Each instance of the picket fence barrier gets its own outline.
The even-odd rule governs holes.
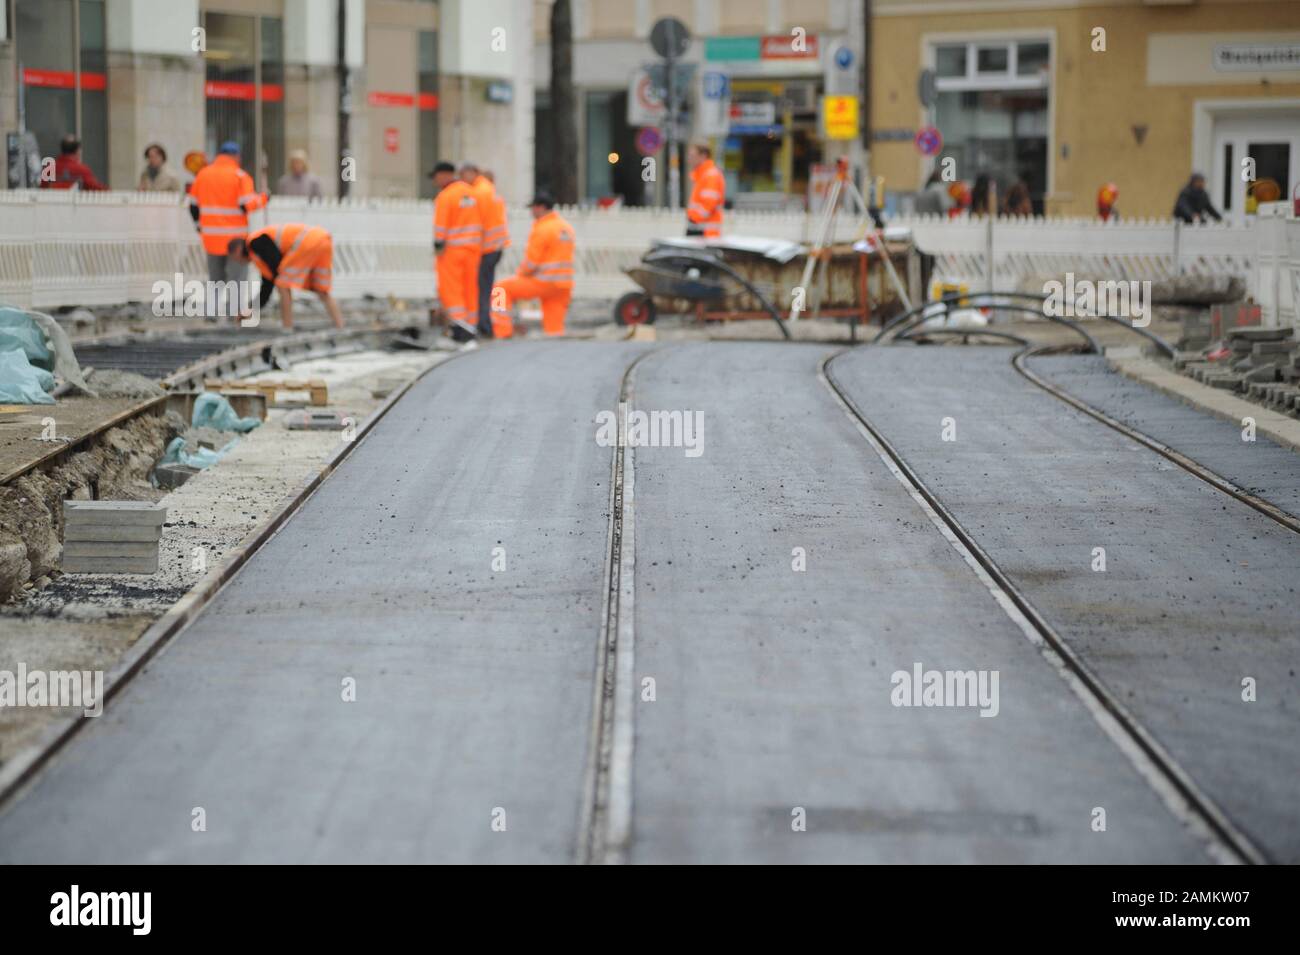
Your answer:
[[[1182,226],[1170,220],[1128,220],[1106,223],[1085,219],[1057,219],[897,217],[889,224],[909,228],[921,250],[936,257],[936,278],[982,287],[1017,288],[1066,273],[1119,279],[1162,279],[1181,274],[1232,274],[1241,276],[1270,323],[1295,324],[1300,285],[1300,224],[1278,206],[1247,225]],[[0,192],[0,303],[39,308],[112,305],[156,300],[156,283],[207,279],[204,253],[182,199],[175,194],[28,190]],[[335,294],[344,299],[365,297],[432,298],[437,290],[432,257],[432,202],[428,200],[368,198],[318,201],[274,196],[266,209],[252,214],[253,226],[300,221],[330,229],[335,241]],[[635,287],[622,270],[637,262],[655,239],[683,234],[684,214],[663,209],[562,207],[577,232],[575,296],[608,299]],[[809,242],[817,228],[816,219],[797,212],[739,210],[728,214],[727,233]],[[503,258],[498,274],[510,274],[520,260],[530,225],[528,209],[512,208],[508,219],[512,244]],[[837,222],[836,239],[855,239],[856,223],[844,215]]]

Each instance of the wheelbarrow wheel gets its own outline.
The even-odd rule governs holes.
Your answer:
[[[617,302],[614,308],[614,315],[616,323],[623,326],[645,324],[653,324],[657,317],[655,308],[652,298],[640,292],[630,292],[623,295]]]

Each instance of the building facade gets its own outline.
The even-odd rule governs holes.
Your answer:
[[[0,37],[0,124],[7,135],[24,128],[35,136],[41,157],[56,155],[60,138],[71,131],[81,136],[86,164],[112,188],[133,189],[141,174],[145,146],[157,141],[167,149],[172,169],[188,180],[183,157],[196,150],[210,159],[223,141],[240,142],[244,164],[262,188],[274,191],[292,150],[306,150],[328,196],[338,194],[345,179],[351,196],[410,197],[431,194],[427,174],[439,158],[471,158],[497,171],[504,194],[521,197],[532,188],[532,4],[526,0],[141,0],[0,0],[4,5]],[[11,141],[4,157],[3,181],[10,181]]]
[[[1270,179],[1284,198],[1300,185],[1300,4],[1292,0],[1075,0],[876,0],[873,23],[871,168],[895,190],[917,190],[945,157],[954,159],[957,177],[969,182],[982,173],[997,180],[1003,192],[1018,179],[1028,184],[1037,212],[1094,215],[1099,187],[1111,181],[1119,187],[1118,209],[1124,216],[1169,216],[1178,192],[1194,170],[1205,174],[1215,207],[1234,217],[1253,209],[1254,186]],[[939,129],[943,143],[937,155],[923,156],[913,139],[927,125]],[[929,106],[922,104],[918,82],[923,70],[934,71],[934,95]]]

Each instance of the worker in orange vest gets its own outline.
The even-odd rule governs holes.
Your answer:
[[[688,148],[687,158],[693,185],[687,212],[688,222],[687,235],[708,238],[721,237],[725,196],[725,178],[711,158],[711,149],[707,144],[695,143]]]
[[[434,205],[434,243],[437,262],[438,292],[444,314],[450,324],[459,326],[467,338],[477,337],[475,327],[478,297],[478,268],[482,250],[483,224],[482,210],[469,184],[463,177],[457,178],[455,167],[441,161],[434,170],[433,179],[439,188]]]
[[[572,226],[555,211],[553,198],[541,192],[532,201],[530,210],[534,220],[524,257],[515,276],[503,280],[493,288],[491,301],[494,338],[510,338],[514,332],[510,310],[517,299],[540,299],[542,311],[542,330],[548,337],[564,334],[565,319],[574,284],[574,254],[575,238]]]
[[[504,201],[496,192],[493,174],[489,171],[480,171],[474,163],[463,163],[461,169],[462,176],[469,185],[481,211],[483,222],[483,235],[482,252],[477,273],[477,328],[479,336],[485,338],[493,338],[490,312],[490,296],[495,280],[495,272],[504,250],[509,244],[506,211]]]
[[[247,266],[228,255],[231,240],[245,238],[249,230],[248,213],[263,208],[267,202],[267,196],[256,191],[252,178],[239,164],[240,148],[236,141],[223,142],[216,160],[199,170],[188,194],[189,211],[200,234],[206,254],[210,281],[216,283],[243,282]],[[245,303],[239,302],[235,311],[242,313]]]
[[[229,254],[244,268],[251,260],[262,275],[259,309],[265,309],[273,289],[279,289],[280,310],[284,329],[292,329],[292,289],[314,291],[320,298],[335,327],[342,328],[344,323],[337,303],[331,296],[332,280],[332,236],[324,228],[297,223],[288,223],[257,230],[245,239],[233,239],[229,245]]]

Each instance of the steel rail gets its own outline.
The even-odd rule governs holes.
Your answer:
[[[1106,717],[1102,727],[1117,744],[1128,743],[1124,750],[1138,771],[1150,782],[1172,812],[1197,829],[1210,852],[1218,861],[1253,864],[1272,861],[1232,821],[1094,673],[914,471],[909,464],[836,381],[831,366],[848,349],[828,356],[821,364],[821,378],[900,481],[956,541],[996,587],[997,594],[1009,601],[1033,630],[1078,695],[1095,706],[1094,715]]]

